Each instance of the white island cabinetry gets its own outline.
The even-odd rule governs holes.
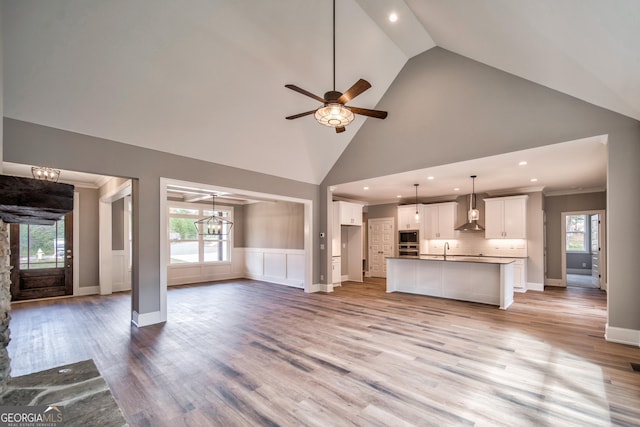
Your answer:
[[[522,195],[520,196],[503,197],[499,198],[484,199],[485,205],[485,239],[526,239],[526,204],[528,196]]]
[[[469,257],[454,257],[444,260],[440,257],[421,257],[417,258],[387,258],[387,292],[403,292],[495,305],[502,309],[507,309],[513,302],[514,260],[509,258]]]

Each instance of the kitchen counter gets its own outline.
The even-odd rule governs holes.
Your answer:
[[[508,264],[514,261],[514,257],[500,257],[478,256],[454,255],[447,255],[446,260],[443,255],[418,255],[420,256],[412,257],[407,256],[399,257],[388,257],[386,258],[405,259],[432,260],[460,262],[488,263],[495,264]]]
[[[404,292],[480,303],[496,305],[501,309],[507,309],[513,302],[513,268],[514,258],[486,257],[448,256],[445,261],[443,256],[429,255],[423,255],[415,257],[387,257],[387,292]]]

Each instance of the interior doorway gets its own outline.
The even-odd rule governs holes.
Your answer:
[[[564,286],[570,286],[601,289],[606,290],[607,285],[606,274],[605,213],[602,209],[596,211],[562,212],[562,280]]]

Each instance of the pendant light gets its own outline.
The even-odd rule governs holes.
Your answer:
[[[215,202],[216,194],[212,194],[212,215],[194,222],[196,228],[199,235],[221,238],[228,235],[233,226],[233,222],[217,214],[216,215]]]
[[[415,221],[418,222],[419,222],[420,218],[418,206],[418,188],[419,184],[417,182],[415,185],[414,183],[415,189],[415,200],[416,206]]]
[[[475,178],[478,176],[474,175],[473,175],[471,176],[472,180],[472,191],[470,203],[470,209],[468,212],[468,221],[475,221],[479,220],[480,216],[479,210],[476,207],[475,183]]]

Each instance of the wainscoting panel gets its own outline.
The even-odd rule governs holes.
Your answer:
[[[304,288],[304,250],[260,248],[245,248],[246,270],[246,277],[252,279],[281,284],[300,288]]]

